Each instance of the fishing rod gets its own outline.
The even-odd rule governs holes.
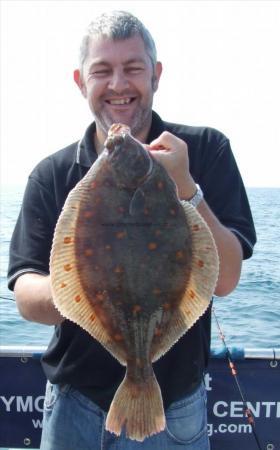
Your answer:
[[[218,329],[219,335],[223,343],[231,372],[235,380],[243,405],[244,412],[249,424],[251,425],[252,430],[258,449],[262,450],[262,448],[256,431],[256,427],[255,423],[254,416],[251,410],[248,406],[246,401],[238,379],[237,370],[232,358],[231,354],[225,339],[225,336],[222,330],[215,312],[215,308],[213,306],[212,310],[216,323]]]
[[[4,300],[13,300],[13,297],[6,297],[1,295],[0,298]]]

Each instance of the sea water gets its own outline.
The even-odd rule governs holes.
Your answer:
[[[280,346],[280,226],[280,188],[248,188],[247,191],[257,232],[258,241],[252,258],[244,262],[240,283],[233,293],[225,298],[214,298],[215,312],[229,346],[252,348],[271,348]],[[0,322],[0,345],[47,345],[53,331],[53,327],[40,325],[23,320],[18,313],[13,297],[13,293],[8,290],[6,284],[6,276],[8,261],[9,244],[19,211],[23,193],[23,187],[9,187],[1,189],[0,220]],[[219,334],[214,320],[213,319],[212,334],[212,347],[220,347]]]

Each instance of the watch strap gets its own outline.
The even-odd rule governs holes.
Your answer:
[[[189,203],[196,208],[199,204],[203,198],[204,196],[202,191],[199,185],[197,184],[196,183],[196,188],[197,188],[196,192],[192,198],[188,200]]]

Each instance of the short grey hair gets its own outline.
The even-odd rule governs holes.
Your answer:
[[[157,53],[155,43],[150,33],[140,20],[130,13],[125,11],[113,11],[108,13],[103,13],[90,23],[83,38],[80,48],[80,55],[79,60],[81,70],[82,68],[87,56],[89,43],[92,37],[103,37],[115,40],[124,40],[139,34],[143,41],[145,48],[150,59],[154,70],[157,60]]]

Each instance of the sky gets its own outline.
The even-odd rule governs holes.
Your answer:
[[[105,10],[120,9],[130,11],[140,19],[151,32],[157,44],[158,58],[163,63],[163,74],[154,101],[154,109],[166,120],[190,125],[210,126],[220,130],[230,139],[232,148],[246,187],[280,187],[279,163],[280,139],[279,113],[280,93],[280,1],[211,1],[178,1],[174,0],[148,1],[98,1],[40,0],[26,1],[0,0],[1,14],[1,67],[0,178],[1,184],[24,185],[31,170],[41,159],[75,141],[79,140],[92,119],[86,100],[81,95],[73,80],[73,71],[78,65],[78,55],[81,38],[89,22],[97,15]]]

